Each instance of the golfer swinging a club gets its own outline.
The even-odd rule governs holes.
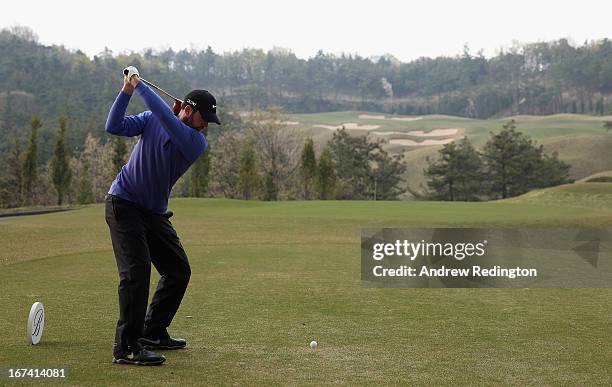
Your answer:
[[[216,100],[207,90],[193,90],[185,98],[178,116],[174,115],[168,105],[139,78],[138,70],[132,66],[126,69],[123,87],[110,109],[106,124],[106,131],[114,135],[131,137],[140,136],[127,163],[117,175],[111,186],[106,199],[105,219],[108,224],[119,275],[118,289],[120,314],[116,330],[113,363],[125,364],[152,365],[162,364],[166,359],[148,349],[177,349],[186,347],[186,340],[171,338],[167,331],[179,307],[187,287],[191,272],[187,256],[169,219],[173,214],[167,209],[169,195],[174,184],[209,146],[206,137],[202,132],[210,122],[221,124],[216,114]],[[124,116],[133,91],[135,90],[149,110],[134,116]],[[151,262],[161,276],[153,298],[147,310],[150,281]]]

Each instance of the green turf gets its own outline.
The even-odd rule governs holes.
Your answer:
[[[612,227],[611,185],[593,183],[559,188],[513,200],[485,203],[403,202],[254,202],[202,199],[172,199],[173,221],[191,260],[193,274],[188,291],[170,331],[189,340],[189,349],[166,353],[168,364],[153,369],[110,364],[114,329],[118,311],[116,295],[117,274],[101,205],[69,212],[0,220],[0,231],[4,247],[0,260],[2,276],[0,299],[0,366],[69,366],[69,382],[76,385],[115,385],[133,383],[146,385],[243,384],[384,384],[603,385],[612,380],[612,326],[609,322],[612,291],[597,289],[365,289],[360,285],[360,229],[370,227],[492,226],[501,227],[528,226],[580,227],[584,226]],[[25,322],[32,301],[43,300],[47,312],[46,329],[42,344],[33,348],[25,344]],[[316,351],[307,346],[313,338],[320,343]],[[558,197],[573,194],[563,203]],[[579,202],[590,198],[587,206]]]
[[[508,199],[507,203],[533,204],[545,202],[551,205],[563,206],[569,204],[575,207],[581,207],[595,209],[612,209],[612,183],[592,182],[593,183],[569,184],[563,186],[533,191],[519,197]]]

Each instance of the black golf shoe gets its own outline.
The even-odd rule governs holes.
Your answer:
[[[158,336],[152,337],[149,336],[140,338],[138,340],[139,344],[148,349],[166,349],[170,350],[175,349],[181,349],[186,347],[186,340],[179,338],[171,338],[165,329],[162,334]]]
[[[157,354],[153,352],[149,351],[144,348],[141,348],[135,352],[131,352],[123,356],[117,356],[113,358],[112,362],[116,364],[120,364],[147,365],[159,365],[163,364],[167,359],[162,355]]]

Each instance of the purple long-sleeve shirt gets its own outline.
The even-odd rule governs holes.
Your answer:
[[[123,166],[113,182],[108,193],[138,204],[159,214],[166,213],[171,189],[176,182],[208,147],[207,139],[203,134],[181,122],[173,113],[167,104],[143,82],[139,82],[135,89],[150,111],[146,111],[135,116],[124,116],[131,96],[121,91],[110,109],[105,128],[107,132],[116,135],[130,137],[141,135],[140,139],[134,148],[127,164]]]

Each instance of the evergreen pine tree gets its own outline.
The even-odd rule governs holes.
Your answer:
[[[210,154],[208,150],[198,158],[191,168],[189,190],[190,197],[205,197],[208,195],[209,191],[210,163]]]
[[[326,148],[321,155],[321,156],[317,165],[317,169],[315,185],[317,197],[322,200],[332,199],[337,186],[337,178],[331,154],[330,149]]]
[[[125,162],[127,155],[127,148],[126,141],[125,137],[121,136],[116,136],[113,143],[113,174],[116,175],[121,169]]]
[[[25,157],[22,168],[22,205],[31,205],[33,200],[33,187],[35,186],[37,178],[37,156],[38,130],[42,125],[40,119],[35,116],[31,122],[31,133],[28,147],[25,154]]]
[[[53,184],[57,193],[57,205],[63,205],[64,197],[68,190],[72,177],[72,173],[69,166],[70,152],[69,148],[66,143],[67,120],[64,116],[59,119],[60,127],[55,147],[53,158],[51,162]]]
[[[86,204],[94,202],[94,195],[92,187],[92,179],[91,179],[89,162],[86,158],[83,162],[83,166],[82,175],[79,184],[79,189],[78,193],[77,198],[79,204]]]
[[[303,198],[308,200],[312,198],[313,194],[314,186],[316,175],[316,159],[314,150],[314,146],[312,138],[308,138],[305,143],[301,153],[299,168],[301,181]]]
[[[243,198],[243,199],[248,200],[252,199],[256,195],[259,182],[259,177],[257,171],[255,149],[253,140],[247,139],[244,143],[241,153],[238,185],[239,191]]]

